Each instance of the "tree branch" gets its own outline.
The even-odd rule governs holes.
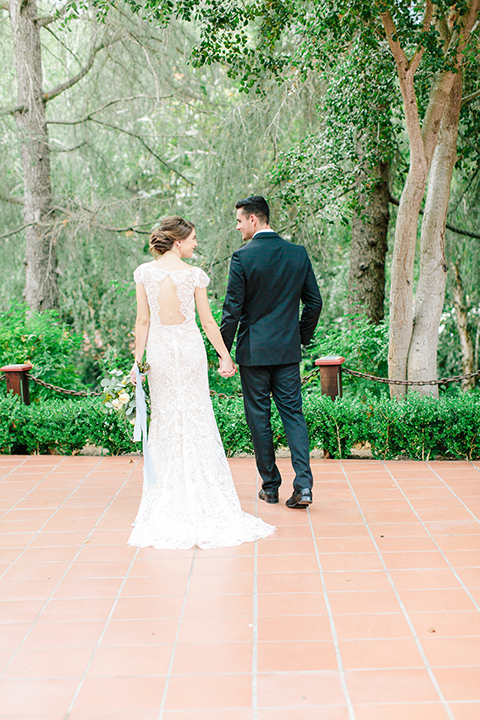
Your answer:
[[[44,27],[51,23],[56,21],[65,15],[66,11],[72,3],[71,0],[68,0],[55,14],[51,16],[47,16],[43,17],[33,18],[33,21],[38,23],[39,26]]]
[[[0,240],[7,238],[16,234],[20,232],[26,228],[30,226],[32,226],[38,224],[34,222],[32,223],[27,223],[12,231],[11,232],[0,235]]]
[[[93,119],[93,116],[99,113],[114,104],[117,104],[126,101],[130,101],[138,99],[149,99],[154,101],[172,98],[176,95],[172,93],[172,94],[160,97],[153,96],[142,94],[140,95],[124,97],[113,99],[105,103],[98,108],[88,113],[83,117],[75,120],[47,119],[45,124],[68,125],[75,125],[84,123]]]
[[[475,99],[480,96],[480,89],[469,95],[462,98],[462,106],[467,103]]]
[[[137,229],[144,225],[138,225],[121,228],[112,228],[107,226],[101,225],[95,223],[95,227],[97,227],[105,231],[113,233],[117,233],[134,232],[138,234],[151,235],[151,231],[145,231]]]
[[[195,183],[190,180],[155,153],[146,143],[141,136],[131,131],[126,130],[115,125],[94,119],[90,121],[118,131],[136,139],[144,146],[147,151],[169,170],[181,178],[190,185],[194,186]]]
[[[24,205],[24,202],[20,199],[7,196],[0,194],[0,201],[17,205],[22,206]]]
[[[410,165],[415,157],[419,162],[424,163],[424,145],[420,127],[418,104],[414,84],[414,75],[423,54],[423,49],[418,50],[410,63],[398,39],[398,33],[393,19],[388,11],[383,11],[380,15],[390,49],[395,61],[403,101],[406,125],[411,147]]]
[[[426,3],[424,16],[423,23],[423,31],[427,32],[431,24],[433,17],[434,8],[431,0],[427,0]],[[424,46],[422,45],[417,48],[414,55],[409,63],[409,68],[410,72],[414,75],[420,64],[424,51]]]
[[[60,153],[64,153],[76,151],[84,146],[90,144],[86,141],[82,141],[82,142],[75,146],[70,148],[66,148],[60,147],[59,148],[51,146],[50,144],[50,148],[51,152]]]
[[[449,69],[441,72],[434,84],[424,118],[422,129],[422,135],[424,139],[425,154],[429,166],[437,141],[441,121],[455,77],[455,70]],[[447,51],[456,47],[455,62],[456,71],[462,66],[462,56],[471,36],[471,32],[477,18],[480,6],[480,0],[471,0],[467,13],[463,17],[462,26],[453,31]]]
[[[91,113],[83,118],[72,121],[63,121],[53,120],[47,121],[47,124],[58,124],[71,125],[78,124],[82,122],[92,122],[114,130],[127,135],[136,139],[144,146],[147,151],[169,170],[181,178],[190,185],[194,187],[194,183],[163,159],[145,142],[141,136],[133,132],[104,121],[98,120],[91,116],[100,110]]]
[[[68,80],[58,85],[54,88],[43,95],[43,101],[46,102],[53,99],[80,81],[89,71],[93,65],[96,56],[98,52],[108,46],[110,43],[103,40],[99,44],[94,46],[91,50],[89,57],[85,66],[75,75]]]
[[[469,231],[464,230],[447,222],[445,228],[457,234],[475,239],[480,239],[480,234]],[[399,206],[400,204],[400,200],[390,195],[389,202],[394,205]],[[424,214],[424,210],[421,208],[419,212],[421,216]]]
[[[426,0],[425,12],[424,16],[423,25],[423,29],[426,33],[431,24],[433,18],[434,10],[434,6],[432,0]]]
[[[139,230],[140,228],[153,223],[146,223],[139,225],[134,225],[121,228],[114,228],[93,222],[94,226],[107,232],[116,233],[134,232],[138,234],[151,235],[150,231]],[[10,232],[0,235],[0,240],[5,239],[19,233],[26,228],[31,226],[38,225],[45,227],[50,227],[55,225],[57,223],[44,223],[30,222],[23,225]]]
[[[409,65],[407,57],[398,39],[398,35],[396,27],[392,17],[389,11],[380,12],[381,21],[385,31],[385,35],[391,51],[397,66],[398,70],[402,69],[402,74],[407,72]]]
[[[42,101],[45,103],[53,99],[77,83],[87,75],[93,65],[96,56],[98,52],[115,41],[107,42],[102,40],[102,42],[92,48],[86,64],[79,72],[68,80],[58,85],[50,91],[46,92],[42,95]],[[21,104],[16,106],[0,108],[0,115],[14,115],[26,111],[26,104]]]

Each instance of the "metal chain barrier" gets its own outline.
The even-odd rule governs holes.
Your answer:
[[[320,371],[320,367],[316,367],[313,371],[304,377],[302,378],[301,383],[302,386],[305,385],[311,381],[313,377],[315,377]]]
[[[361,378],[390,385],[418,386],[433,385],[442,385],[480,376],[480,370],[462,375],[453,376],[449,378],[443,378],[435,380],[424,381],[392,380],[387,378],[383,378],[367,373],[363,373],[342,367],[343,371],[350,375]]]
[[[227,395],[224,393],[218,392],[211,390],[210,391],[210,396],[215,396],[224,399],[234,399],[239,397],[243,397],[244,396],[240,393],[236,395]]]
[[[85,391],[75,391],[62,388],[46,382],[27,373],[26,376],[27,378],[37,384],[46,388],[60,393],[69,395],[74,396],[81,396],[88,397],[101,396],[103,392]]]
[[[352,376],[372,381],[390,385],[419,386],[432,385],[445,385],[451,383],[473,378],[480,376],[480,370],[462,375],[458,375],[447,378],[442,378],[435,380],[424,381],[394,380],[352,370],[342,366],[343,371]],[[46,382],[27,373],[26,377],[35,383],[53,391],[68,395],[80,397],[98,397],[102,395],[102,392],[89,391],[77,391],[65,389]],[[303,386],[309,383],[320,371],[320,367],[317,367],[311,372],[301,379],[301,385]],[[225,399],[234,399],[238,397],[243,397],[241,393],[234,395],[229,395],[211,390],[210,395]],[[0,376],[0,381],[5,380],[5,375]]]

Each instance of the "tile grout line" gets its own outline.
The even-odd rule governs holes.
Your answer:
[[[33,491],[37,489],[48,476],[52,474],[53,470],[49,470],[49,472],[44,475],[41,480],[39,480],[37,484],[30,488],[30,490],[12,505],[12,507],[8,508],[0,518],[3,519],[10,511],[16,509],[17,505],[27,498]],[[61,459],[59,463],[54,467],[55,471],[64,461],[69,456],[67,455]],[[9,473],[0,480],[0,484],[11,474]],[[27,458],[22,462],[27,462],[28,458]],[[18,464],[17,467],[21,467]]]
[[[100,461],[99,460],[96,464],[83,480],[75,488],[61,503],[58,507],[54,509],[52,508],[53,511],[48,518],[34,534],[30,540],[15,559],[0,576],[0,581],[8,571],[22,556],[48,523],[78,489],[87,479],[91,472],[96,468]],[[22,500],[26,497],[43,482],[46,480],[51,473],[47,473],[43,479],[33,488],[27,494]],[[66,458],[66,457],[61,460],[63,461],[54,467],[59,467]],[[14,505],[11,509],[13,509]]]
[[[386,564],[382,554],[367,520],[364,514],[360,503],[352,486],[342,462],[343,471],[353,497],[364,521],[365,526],[376,549],[381,563],[407,623],[410,629],[415,643],[431,681],[446,712],[449,720],[455,720],[452,712],[439,686],[422,645],[407,610],[395,585],[394,581]],[[400,487],[393,477],[387,467],[386,469],[390,476],[404,497],[408,500]],[[413,511],[413,507],[410,502],[409,504]]]
[[[198,546],[195,546],[194,552],[192,557],[190,571],[187,580],[184,597],[178,624],[176,635],[174,641],[164,687],[159,711],[158,720],[162,720],[164,715],[165,707],[169,684],[172,673],[174,659],[179,637],[189,590],[194,568],[196,558],[198,550]]]
[[[257,720],[258,716],[258,540],[254,541],[254,559],[253,582],[253,617],[252,621],[253,625],[252,634],[252,716],[253,720]],[[256,469],[256,484],[255,491],[256,495],[255,504],[255,516],[258,517],[258,488],[259,476],[258,469]]]
[[[0,674],[0,679],[12,662],[32,631],[49,602],[68,572],[75,562],[86,542],[91,536],[95,529],[98,523],[103,517],[117,496],[121,491],[130,478],[138,463],[137,461],[125,480],[105,508],[103,512],[96,522],[92,530],[88,533],[85,541],[83,541],[77,552],[65,571],[62,576],[58,581],[50,594],[45,601],[31,625],[29,629],[20,642],[12,656]],[[93,468],[79,484],[73,492],[66,498],[55,512],[60,508],[81,485],[87,480],[89,476],[102,460],[101,457]]]
[[[349,718],[351,720],[355,720],[355,712],[346,680],[345,671],[341,656],[338,638],[327,589],[323,570],[320,559],[318,547],[310,514],[309,507],[306,510],[315,550],[315,554],[322,586],[326,606],[335,652],[340,679],[346,702]]]
[[[462,500],[448,484],[435,470],[435,469],[430,466],[427,461],[427,464],[432,472],[433,472],[442,483],[464,508],[468,511],[473,518],[477,524],[480,524],[480,520],[466,504]]]
[[[80,679],[77,687],[64,717],[64,720],[68,720],[74,707],[76,701],[85,681],[88,672],[90,668],[96,653],[105,634],[108,626],[118,602],[121,593],[139,552],[139,548],[137,548],[126,572],[105,622],[104,627],[92,652],[89,660]]]
[[[464,591],[472,602],[478,612],[480,612],[480,606],[475,599],[458,574],[453,566],[446,557],[442,549],[418,513],[401,487],[392,475],[392,478],[409,505],[413,512],[417,516],[418,521],[437,548],[439,553],[461,586]],[[478,522],[477,518],[474,516],[477,521]]]
[[[18,500],[1,515],[0,519],[3,519],[11,510],[15,508],[18,503],[25,499],[33,490],[37,488],[40,483],[46,478],[42,477],[42,479],[24,495]],[[22,466],[23,464],[27,462],[28,458],[27,456],[26,458],[11,470],[4,476],[0,479],[0,485],[10,475],[18,468]],[[62,460],[58,465],[54,466],[57,467],[63,462],[63,458]]]

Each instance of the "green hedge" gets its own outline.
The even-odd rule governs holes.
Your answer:
[[[9,395],[0,399],[0,451],[4,453],[61,454],[69,455],[78,453],[87,443],[103,447],[112,455],[137,451],[137,446],[131,438],[131,428],[120,416],[107,414],[98,399],[90,398],[71,400],[41,400],[28,406],[23,405],[16,396]]]
[[[369,443],[375,458],[389,459],[401,456],[424,460],[436,457],[471,459],[480,457],[480,395],[476,393],[460,393],[435,399],[412,393],[402,400],[393,400],[385,396],[360,398],[348,396],[334,401],[312,390],[304,399],[304,410],[309,432],[311,449],[324,448],[333,458],[348,457],[354,444]],[[106,414],[99,400],[93,398],[70,400],[42,400],[27,407],[21,404],[15,396],[0,397],[0,451],[4,453],[17,452],[75,454],[87,444],[103,447],[112,455],[138,450],[140,446],[131,440],[132,427],[119,416]],[[213,405],[220,432],[228,455],[253,452],[252,442],[243,411],[242,397],[230,399],[213,397]],[[286,446],[286,440],[278,413],[274,410],[272,414],[275,447]]]

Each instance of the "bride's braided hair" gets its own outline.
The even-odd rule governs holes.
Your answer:
[[[155,256],[162,255],[173,247],[174,242],[186,239],[191,234],[194,229],[194,225],[189,221],[179,216],[171,216],[164,219],[159,227],[151,234],[150,241],[150,251]]]

